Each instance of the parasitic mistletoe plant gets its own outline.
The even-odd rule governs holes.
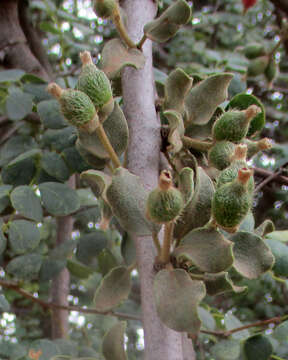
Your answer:
[[[208,76],[191,76],[180,68],[173,69],[163,83],[150,87],[158,92],[154,105],[158,114],[164,164],[159,172],[158,186],[151,188],[126,165],[129,142],[134,135],[125,110],[125,98],[120,84],[127,67],[133,68],[136,73],[144,68],[147,61],[143,49],[148,41],[163,43],[172,38],[180,28],[191,20],[191,7],[186,0],[176,0],[159,16],[144,25],[142,38],[136,43],[130,36],[125,23],[125,13],[117,0],[94,0],[94,10],[98,17],[112,20],[120,37],[108,41],[103,48],[99,64],[95,64],[90,53],[86,50],[80,53],[82,68],[74,89],[63,88],[54,81],[49,84],[47,90],[57,101],[63,116],[74,129],[72,133],[62,132],[57,142],[68,142],[67,146],[58,148],[63,157],[55,153],[42,154],[38,149],[29,150],[4,166],[2,174],[6,197],[10,196],[12,204],[19,213],[34,221],[42,221],[42,210],[38,197],[17,179],[18,168],[26,166],[25,179],[29,185],[37,178],[42,204],[49,215],[64,216],[77,211],[79,203],[71,188],[49,179],[64,181],[69,177],[54,169],[66,162],[80,177],[82,182],[93,191],[101,207],[100,229],[106,233],[115,223],[122,235],[124,246],[133,241],[152,241],[154,246],[153,265],[153,296],[145,301],[156,307],[157,315],[163,324],[174,332],[185,333],[192,339],[196,339],[201,330],[201,316],[199,305],[207,295],[212,296],[228,292],[241,293],[247,291],[247,287],[239,285],[242,279],[253,280],[270,271],[281,277],[288,276],[281,266],[281,252],[272,240],[267,240],[267,234],[275,231],[272,221],[267,221],[254,229],[253,206],[255,183],[250,160],[256,153],[272,148],[272,142],[267,138],[260,139],[259,135],[265,124],[265,110],[259,99],[245,92],[228,99],[228,88],[234,75],[229,72],[217,72]],[[94,296],[94,309],[99,314],[108,314],[128,298],[131,288],[131,273],[139,264],[139,254],[134,258],[108,266]],[[247,76],[264,75],[270,85],[278,72],[274,57],[276,47],[269,52],[262,45],[252,43],[245,46],[244,53],[249,61]],[[117,322],[104,337],[102,351],[106,360],[127,360],[124,347],[125,322]],[[247,359],[269,359],[272,352],[271,344],[264,335],[258,334],[247,338],[242,349]],[[15,234],[28,225],[26,220],[16,220],[5,223],[4,232],[8,237],[12,250],[19,255],[37,246],[40,240],[24,240],[20,247]],[[70,272],[89,276],[93,270],[87,265],[68,259],[67,266]],[[6,270],[11,276],[19,274],[18,257],[9,263]],[[31,214],[17,203],[28,198],[33,202],[34,210]],[[237,346],[235,360],[240,357],[240,345],[223,341],[223,348],[219,347],[221,355],[225,350],[225,346]],[[39,254],[34,254],[30,267],[40,272]],[[243,1],[246,10],[256,2]],[[45,113],[44,104],[37,107],[40,114]],[[67,205],[61,203],[60,196],[66,197]],[[58,355],[52,359],[73,359]],[[43,140],[52,141],[53,132]],[[19,187],[11,192],[10,183]],[[260,353],[256,358],[254,349]],[[214,356],[218,359],[225,359],[218,355]]]

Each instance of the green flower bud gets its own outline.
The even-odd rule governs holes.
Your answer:
[[[100,70],[95,66],[93,62],[90,54],[87,50],[79,54],[83,65],[76,87],[78,90],[82,91],[89,96],[92,101],[97,109],[105,110],[105,113],[108,115],[113,111],[114,104],[111,85],[109,80],[104,72]]]
[[[232,161],[230,166],[223,170],[220,174],[217,180],[217,188],[218,188],[224,185],[233,181],[237,178],[239,170],[242,168],[248,168],[248,165],[246,161],[247,151],[247,145],[241,144],[240,144],[235,147],[235,151],[232,157],[231,158]],[[255,185],[253,176],[251,176],[248,181],[247,187],[248,191],[251,195],[253,194]],[[251,200],[252,202],[252,198],[251,196]]]
[[[94,5],[94,10],[97,16],[102,18],[105,19],[111,17],[113,14],[114,9],[116,8],[117,4],[115,0],[95,0]]]
[[[260,151],[262,151],[270,149],[272,147],[272,143],[270,139],[268,138],[264,138],[257,141],[253,141],[248,139],[244,139],[243,142],[243,143],[247,145],[248,148],[247,157],[249,159],[251,158]]]
[[[262,57],[258,57],[255,59],[251,60],[248,66],[247,73],[248,76],[257,76],[264,73],[265,69],[266,69],[269,62],[269,57],[267,56],[260,56]]]
[[[84,92],[76,90],[68,89],[67,90],[63,89],[55,83],[50,83],[47,88],[48,92],[52,94],[56,98],[60,104],[61,111],[63,115],[69,123],[84,130],[88,132],[92,132],[95,130],[99,123],[98,117],[94,106],[92,102],[88,96]]]
[[[226,140],[233,142],[237,142],[242,140],[247,134],[251,120],[262,110],[256,105],[250,105],[247,109],[242,111],[234,110],[229,111],[225,113],[217,119],[213,126],[212,131],[213,139],[217,141]]]
[[[235,144],[231,142],[227,141],[220,141],[215,143],[208,153],[208,157],[209,165],[214,167],[220,170],[222,170],[229,166],[231,162],[231,158],[234,152],[235,148]]]
[[[170,222],[178,218],[184,206],[184,201],[182,195],[179,190],[174,187],[172,181],[172,177],[169,171],[163,170],[159,178],[159,184],[157,188],[151,191],[148,197],[146,207],[147,205],[146,212],[147,218],[155,223],[161,224]]]
[[[251,43],[247,45],[246,45],[244,49],[244,55],[249,59],[254,59],[261,56],[265,55],[265,49],[263,45],[258,43]]]
[[[245,168],[243,168],[238,171],[238,175],[235,180],[220,187],[216,191],[212,200],[212,213],[213,217],[217,224],[219,226],[228,232],[237,232],[240,222],[244,219],[251,207],[251,196],[248,191],[247,186],[250,178],[252,174],[252,170]]]

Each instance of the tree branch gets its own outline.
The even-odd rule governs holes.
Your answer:
[[[0,279],[0,285],[4,288],[10,289],[16,292],[26,298],[39,305],[43,308],[48,309],[57,310],[74,311],[82,313],[91,314],[107,315],[114,316],[120,318],[132,320],[142,321],[141,317],[134,315],[111,311],[106,313],[100,312],[94,309],[84,308],[76,306],[66,305],[60,305],[56,303],[51,302],[47,302],[43,300],[36,297],[30,293],[20,287],[17,283],[9,282]]]
[[[48,74],[51,79],[52,76],[52,68],[49,62],[48,57],[37,32],[30,20],[29,15],[29,0],[22,0],[19,2],[18,9],[19,21],[22,29],[26,37],[29,47],[33,54],[44,68]]]
[[[284,176],[279,173],[280,174],[275,175],[275,173],[264,169],[255,167],[254,170],[254,174],[259,177],[266,178],[264,179],[272,177],[271,178],[269,181],[277,182],[279,184],[284,185],[288,185],[288,177]]]
[[[51,294],[52,302],[66,307],[68,306],[68,296],[70,292],[70,274],[67,268],[65,268],[52,280],[51,289]],[[54,308],[54,311],[52,313],[52,339],[61,338],[67,338],[69,330],[68,314],[68,310],[66,310],[59,308]],[[57,230],[56,247],[61,245],[71,238],[71,234],[73,230],[73,225],[74,221],[71,215],[63,217],[58,217],[56,220],[57,226]],[[68,184],[71,188],[75,188],[75,177],[74,175],[69,179]]]
[[[271,323],[280,323],[286,320],[288,316],[286,315],[287,316],[283,316],[275,317],[265,320],[260,321],[250,324],[245,325],[240,327],[225,331],[214,331],[204,330],[200,330],[201,333],[218,336],[223,337],[228,337],[234,333],[247,329],[254,327],[262,327],[270,324]]]
[[[32,53],[27,43],[27,40],[19,22],[18,13],[18,0],[2,0],[0,3],[0,21],[1,25],[0,38],[0,48],[4,53],[4,57],[3,66],[9,68],[16,68],[25,70],[26,72],[34,74],[46,80],[49,80],[49,75]]]

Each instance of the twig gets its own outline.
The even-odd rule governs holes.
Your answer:
[[[282,317],[281,316],[277,317],[275,317],[265,320],[260,321],[242,326],[240,327],[225,331],[214,331],[204,330],[200,330],[201,333],[218,336],[223,337],[227,337],[233,334],[234,333],[247,329],[254,327],[260,327],[265,326],[271,323],[280,323],[285,320],[287,319],[287,315]]]
[[[266,185],[274,179],[279,175],[282,173],[282,169],[281,169],[275,173],[273,173],[264,180],[256,187],[254,192],[256,193],[258,192]]]
[[[121,16],[120,11],[118,6],[117,5],[113,12],[112,16],[112,20],[121,38],[126,44],[129,48],[136,48],[136,44],[131,40],[123,23]]]
[[[62,310],[73,311],[90,314],[109,315],[114,316],[119,318],[142,321],[141,317],[131,314],[127,314],[118,312],[110,311],[104,313],[98,311],[94,309],[84,308],[76,306],[69,306],[71,305],[66,306],[55,304],[51,302],[47,302],[36,297],[30,293],[23,289],[19,287],[18,283],[9,282],[0,279],[0,285],[5,288],[11,289],[24,297],[38,304],[42,307],[47,309],[58,309]]]
[[[254,175],[265,178],[270,177],[270,176],[276,174],[272,172],[264,169],[255,167],[254,170]],[[278,174],[277,176],[273,177],[273,181],[279,183],[279,184],[288,185],[288,177],[281,175]]]
[[[138,42],[137,47],[137,48],[141,50],[144,44],[147,39],[146,35],[144,34],[140,41]]]
[[[8,129],[6,133],[4,133],[2,137],[0,139],[0,145],[1,145],[11,137],[20,127],[24,125],[24,123],[23,122],[19,122],[17,123],[9,129]]]

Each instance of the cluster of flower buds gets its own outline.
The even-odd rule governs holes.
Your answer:
[[[48,90],[59,102],[62,114],[69,123],[91,134],[97,127],[99,123],[99,118],[109,115],[113,111],[114,104],[111,86],[110,82],[105,73],[97,68],[93,63],[90,53],[86,51],[80,54],[80,56],[83,66],[75,90],[71,89],[61,89],[61,87],[55,83],[50,83],[48,86]]]

